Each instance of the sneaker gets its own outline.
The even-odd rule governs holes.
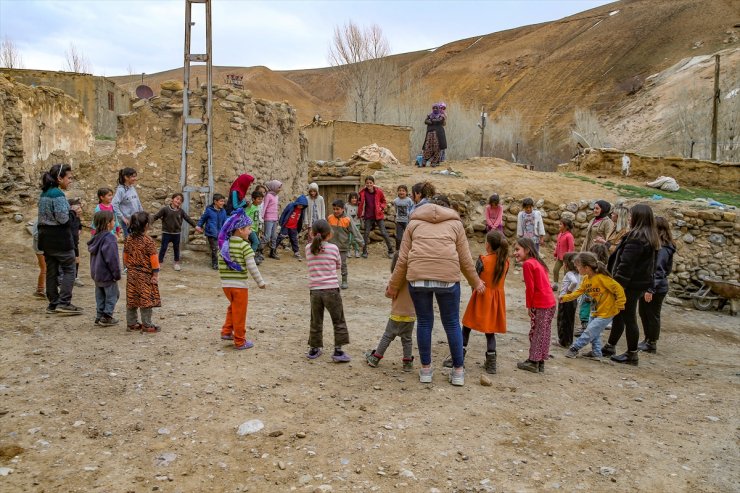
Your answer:
[[[98,325],[104,327],[112,326],[118,324],[119,320],[112,317],[104,316],[99,321]]]
[[[100,323],[101,318],[95,318],[94,321],[94,325],[99,327]]]
[[[229,341],[233,340],[233,335],[229,334],[230,335],[221,335],[221,339],[223,340],[227,340]]]
[[[176,262],[174,265],[174,270],[177,271],[181,271],[181,267],[179,262]]]
[[[595,355],[593,351],[590,351],[586,353],[582,356],[585,358],[600,360],[601,360],[602,356],[603,355]]]
[[[212,265],[212,269],[214,270],[218,270],[218,265],[219,264],[215,263],[213,264]]]
[[[420,383],[432,383],[433,374],[433,370],[431,367],[427,368],[422,367],[419,372],[419,377]]]
[[[138,323],[131,325],[127,325],[127,331],[133,332],[137,331],[141,331],[142,325]]]
[[[294,252],[293,257],[297,259],[298,261],[302,261],[302,257],[301,257],[299,252]]]
[[[46,307],[45,313],[50,314],[56,314],[57,312],[57,306],[55,305],[50,305]]]
[[[465,372],[463,368],[461,371],[454,369],[449,373],[448,378],[449,382],[454,386],[464,386],[464,380]]]
[[[350,356],[345,352],[343,351],[338,351],[340,352],[335,351],[332,355],[332,360],[336,363],[350,362],[351,360]]]
[[[346,280],[342,280],[340,287],[342,289],[348,289],[348,282]]]
[[[368,254],[367,252],[363,252],[361,255],[361,257],[366,259],[367,257],[368,259]]]
[[[358,251],[356,251],[354,256],[356,257],[354,258],[360,258],[361,256],[360,252]]]
[[[254,347],[254,343],[252,341],[246,340],[244,344],[241,346],[235,346],[234,350],[242,350],[249,349],[253,347]]]
[[[83,309],[74,305],[70,303],[66,305],[58,305],[56,308],[56,313],[64,315],[80,315],[83,313]]]
[[[159,326],[152,324],[141,324],[141,332],[144,333],[156,333],[161,331],[161,329]]]
[[[376,355],[374,350],[370,350],[364,353],[367,362],[370,367],[376,368],[382,358],[382,356],[378,355]]]
[[[33,295],[34,297],[42,299],[46,299],[46,295],[44,290],[36,290]]]
[[[322,352],[321,348],[310,348],[308,352],[306,353],[306,357],[309,359],[315,359],[321,356]]]
[[[571,346],[565,354],[565,357],[568,358],[576,358],[578,354],[578,350],[572,347]]]
[[[76,278],[74,282],[74,286],[77,287],[83,287],[85,286],[84,282],[83,282],[78,278]]]
[[[410,358],[403,358],[402,361],[403,364],[402,369],[405,372],[409,372],[413,371],[414,366],[413,364],[414,358],[413,356]]]

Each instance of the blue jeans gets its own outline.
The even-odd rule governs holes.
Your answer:
[[[115,282],[110,285],[105,287],[97,286],[95,287],[96,309],[96,319],[100,319],[104,316],[112,317],[115,309],[116,304],[119,298],[119,290],[117,282]]]
[[[269,244],[272,249],[276,248],[276,241],[278,234],[279,229],[277,226],[277,221],[265,221],[265,225],[263,239],[263,245]]]
[[[611,322],[613,317],[604,318],[592,317],[589,321],[586,329],[578,339],[570,346],[574,349],[579,350],[591,343],[594,356],[602,357],[602,348],[601,335],[604,330]]]
[[[431,365],[431,344],[434,319],[433,300],[436,295],[442,323],[447,337],[454,368],[463,368],[463,354],[462,333],[459,318],[460,296],[460,286],[459,282],[448,288],[430,288],[409,286],[409,292],[416,311],[417,321],[417,343],[422,365]]]

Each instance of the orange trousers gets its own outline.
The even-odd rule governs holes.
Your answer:
[[[221,330],[221,336],[233,336],[234,345],[238,347],[242,346],[246,341],[246,321],[248,302],[248,289],[244,288],[236,288],[222,287],[226,297],[230,303],[226,313],[226,318]]]

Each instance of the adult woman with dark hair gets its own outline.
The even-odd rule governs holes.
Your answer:
[[[610,213],[609,216],[612,221],[614,228],[607,238],[600,237],[594,238],[594,243],[601,244],[605,244],[609,251],[609,254],[613,253],[623,237],[629,232],[629,209],[621,204],[613,208]]]
[[[648,205],[638,204],[631,208],[630,231],[622,240],[609,258],[608,268],[613,278],[624,288],[626,300],[625,308],[614,317],[608,343],[602,349],[602,355],[614,355],[610,358],[619,363],[638,365],[638,352],[639,330],[636,315],[638,301],[653,284],[656,253],[661,248],[652,210]],[[619,356],[615,355],[615,347],[626,327],[627,351]]]
[[[614,228],[614,224],[609,217],[609,213],[611,209],[611,204],[603,200],[597,200],[593,209],[594,217],[586,229],[586,236],[581,247],[581,252],[588,252],[597,239],[601,242],[610,236]]]
[[[417,208],[411,217],[402,241],[397,263],[386,289],[386,296],[390,298],[396,297],[403,283],[408,282],[410,295],[417,315],[417,342],[421,359],[420,382],[431,383],[433,372],[431,365],[431,343],[434,318],[433,299],[437,300],[443,326],[446,333],[453,366],[449,379],[452,384],[458,386],[464,385],[463,349],[459,312],[460,304],[460,276],[461,272],[471,286],[480,293],[485,292],[485,284],[477,275],[470,251],[464,227],[457,212],[450,208],[449,200],[444,195],[435,195],[427,204]]]
[[[661,246],[657,254],[655,271],[652,284],[639,301],[638,312],[642,322],[645,339],[638,346],[639,350],[651,353],[657,352],[657,343],[660,333],[660,317],[662,305],[669,289],[668,277],[672,271],[673,258],[676,248],[672,236],[669,222],[663,217],[656,217],[656,227]]]
[[[435,195],[436,191],[434,185],[427,181],[425,182],[419,182],[412,186],[411,193],[411,197],[414,204],[408,212],[409,218],[418,207],[427,203]]]
[[[423,159],[422,166],[430,165],[434,167],[438,166],[442,158],[442,152],[447,149],[446,137],[444,127],[446,123],[446,117],[439,105],[435,103],[432,108],[432,112],[428,114],[425,120],[427,127],[422,153]]]
[[[42,177],[41,194],[38,205],[38,248],[43,252],[46,265],[46,295],[49,302],[46,312],[70,315],[80,315],[84,311],[71,303],[73,289],[76,273],[75,265],[76,259],[73,235],[70,225],[75,213],[71,211],[63,190],[68,188],[73,178],[70,164],[55,164]]]

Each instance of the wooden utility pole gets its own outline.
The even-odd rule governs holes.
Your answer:
[[[484,149],[484,134],[486,125],[487,115],[485,111],[485,106],[482,106],[481,111],[481,122],[477,125],[480,129],[480,145],[479,156],[482,157]]]
[[[713,111],[712,116],[711,139],[711,160],[714,161],[717,159],[717,147],[718,117],[718,113],[720,101],[719,76],[720,74],[720,56],[718,53],[715,57],[714,91],[713,96]]]

